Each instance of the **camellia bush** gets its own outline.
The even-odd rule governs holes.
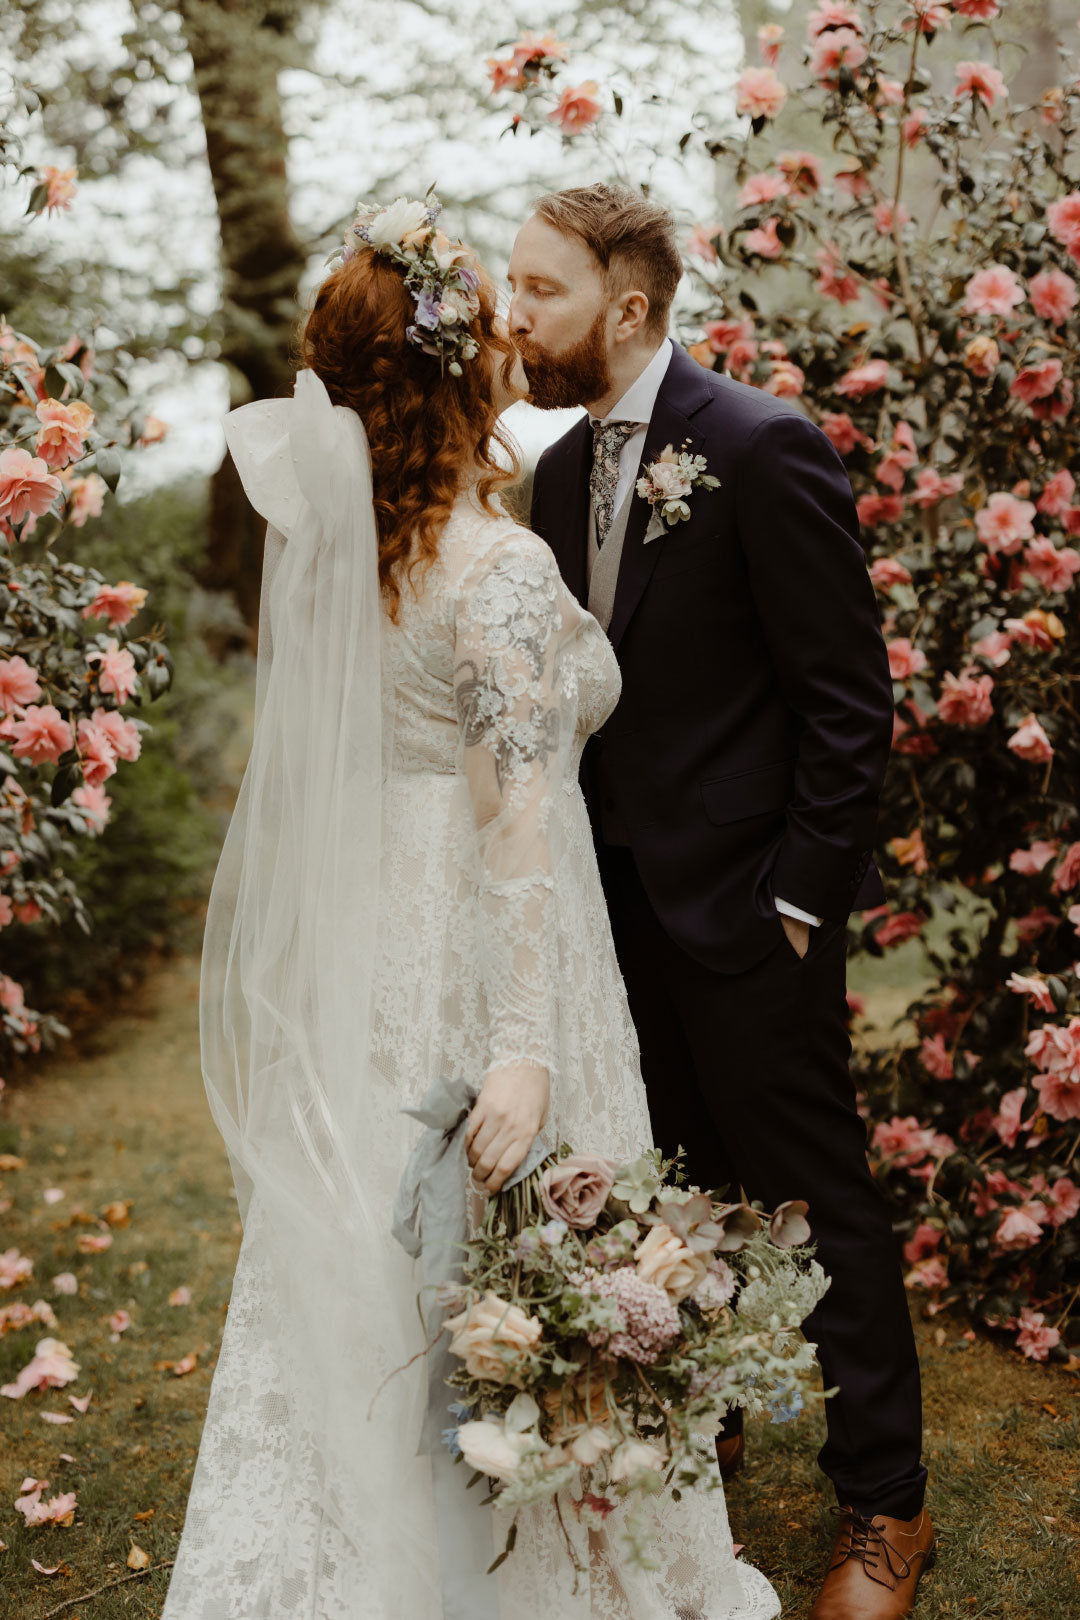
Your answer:
[[[139,419],[117,371],[99,367],[92,349],[76,334],[47,341],[16,331],[0,317],[0,1058],[37,1053],[68,1033],[58,1018],[30,1007],[17,967],[19,930],[59,927],[71,916],[89,934],[92,923],[68,870],[80,839],[101,836],[108,825],[110,801],[105,785],[121,763],[138,761],[146,721],[131,715],[168,688],[172,676],[169,652],[153,630],[134,634],[147,592],[129,580],[110,583],[97,571],[56,555],[58,537],[99,514],[121,476],[120,446],[152,441],[161,428],[151,419]],[[27,167],[17,135],[38,109],[34,92],[15,89],[5,105],[0,165],[4,182],[28,195],[27,220],[71,206],[76,190],[74,170]]]
[[[775,23],[760,30],[760,61],[743,72],[736,87],[741,130],[716,129],[714,113],[691,119],[681,149],[710,155],[729,203],[722,223],[700,220],[686,242],[700,321],[685,334],[699,363],[794,401],[820,425],[844,460],[856,494],[871,577],[879,595],[894,685],[894,750],[883,798],[878,840],[890,903],[861,917],[851,944],[876,956],[918,938],[929,983],[889,1034],[862,1029],[856,1058],[869,1109],[871,1160],[898,1212],[911,1288],[927,1291],[929,1309],[961,1302],[981,1322],[1009,1330],[1027,1357],[1065,1359],[1080,1351],[1080,557],[1080,90],[1075,59],[1062,53],[1062,81],[1031,108],[1014,105],[1001,63],[1018,62],[996,0],[823,0],[793,43]],[[531,40],[491,78],[533,128],[550,118],[564,52]]]

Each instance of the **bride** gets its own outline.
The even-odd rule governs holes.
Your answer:
[[[536,1134],[626,1160],[652,1141],[633,1028],[615,958],[577,772],[582,746],[618,701],[619,671],[603,631],[566,591],[548,546],[506,514],[497,494],[517,473],[498,415],[526,389],[486,271],[436,227],[437,205],[404,202],[358,217],[308,316],[293,400],[255,402],[229,415],[226,437],[251,502],[267,520],[253,748],[209,900],[200,1007],[205,1085],[233,1164],[245,1233],[164,1620],[465,1620],[443,1597],[437,1502],[440,1479],[463,1491],[466,1470],[416,1450],[427,1390],[416,1264],[391,1239],[393,1195],[420,1128],[404,1114],[439,1075],[462,1077],[479,1093],[466,1133],[474,1183],[495,1192],[524,1157]],[[521,1510],[515,1552],[479,1584],[467,1620],[766,1620],[780,1609],[769,1582],[734,1557],[720,1482],[710,1494],[658,1499],[658,1569],[631,1560],[615,1512],[602,1524],[572,1494]],[[482,1570],[506,1537],[496,1509],[477,1507]]]

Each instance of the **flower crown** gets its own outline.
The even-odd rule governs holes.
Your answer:
[[[407,341],[438,359],[454,377],[462,376],[462,362],[472,360],[480,346],[467,328],[480,312],[480,274],[467,262],[472,256],[465,246],[453,243],[435,224],[443,208],[431,189],[424,201],[401,198],[381,210],[358,204],[356,218],[348,230],[342,250],[329,262],[335,270],[365,249],[386,257],[404,270],[404,280],[415,307],[415,322],[406,328]]]

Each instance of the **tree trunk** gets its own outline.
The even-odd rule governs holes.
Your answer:
[[[305,8],[301,0],[176,0],[193,62],[220,225],[223,335],[221,357],[229,368],[231,405],[284,393],[291,379],[290,350],[297,315],[296,291],[306,258],[290,222],[286,173],[286,141],[278,84],[279,68],[303,58],[294,30]],[[228,455],[212,479],[207,556],[199,580],[206,588],[232,591],[253,641],[257,626],[264,523],[250,507]]]

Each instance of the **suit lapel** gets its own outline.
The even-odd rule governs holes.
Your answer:
[[[691,425],[688,416],[710,398],[702,370],[677,346],[659,393],[648,431],[635,483],[645,467],[669,445],[697,454],[704,441]],[[661,553],[669,543],[677,543],[678,525],[673,538],[666,534],[644,543],[652,507],[635,492],[627,525],[609,632],[613,647],[617,647],[644,592]]]
[[[566,436],[564,451],[551,473],[561,486],[553,493],[552,506],[557,516],[548,539],[566,585],[583,606],[588,600],[587,570],[589,494],[592,452],[592,433],[586,415]]]

